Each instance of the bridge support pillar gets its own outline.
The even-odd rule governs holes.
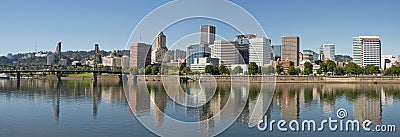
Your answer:
[[[61,81],[62,73],[61,72],[57,72],[57,77],[58,81]]]
[[[97,82],[98,78],[98,72],[93,72],[93,76],[94,82]]]
[[[118,74],[119,80],[119,81],[123,81],[123,75],[121,73],[119,76]]]
[[[136,75],[133,76],[133,81],[136,82],[138,81],[138,76]]]
[[[21,79],[21,72],[17,72],[17,81],[20,81]]]

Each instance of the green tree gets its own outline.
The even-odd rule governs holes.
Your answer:
[[[205,73],[213,74],[212,73],[213,69],[213,65],[206,65],[205,69]]]
[[[141,75],[145,74],[145,67],[140,67],[138,70],[138,74]]]
[[[212,70],[212,75],[220,75],[219,68],[218,67],[213,65]]]
[[[182,74],[186,74],[186,75],[190,74],[191,71],[190,68],[185,66],[185,67],[182,68],[181,73]]]
[[[229,75],[230,73],[229,69],[225,67],[227,66],[223,65],[220,65],[218,69],[219,71],[219,73]]]
[[[302,72],[300,68],[295,68],[296,72],[296,75],[302,74],[300,73]]]
[[[208,73],[214,75],[219,75],[220,74],[219,71],[218,67],[217,67],[213,65],[207,65],[205,68],[205,73]]]
[[[344,75],[345,73],[345,72],[344,68],[340,66],[336,66],[334,70],[335,75]]]
[[[152,67],[153,66],[149,65],[145,67],[144,72],[145,75],[150,75],[152,72]]]
[[[179,67],[179,71],[182,71],[186,66],[187,68],[186,63],[182,63]]]
[[[250,63],[248,67],[248,71],[250,75],[256,75],[258,72],[258,65],[254,62],[250,62]]]
[[[238,74],[243,73],[243,70],[241,66],[237,66],[233,69],[232,73],[237,75]]]
[[[400,67],[396,66],[391,67],[389,68],[384,71],[384,75],[391,76],[399,76],[400,74]]]
[[[277,65],[275,71],[276,69],[276,72],[279,76],[283,71],[283,67],[281,65]]]
[[[320,62],[320,66],[319,71],[322,73],[320,74],[327,72],[327,64],[324,62]]]
[[[67,66],[67,70],[75,70],[75,67],[71,66]]]
[[[159,67],[156,65],[155,65],[151,67],[151,74],[154,75],[158,75],[159,71]]]
[[[268,75],[275,74],[276,72],[274,67],[273,66],[270,66],[266,67],[260,67],[261,69],[261,73],[259,74]]]
[[[290,66],[288,70],[288,74],[291,75],[298,75],[299,74],[299,70],[297,70],[294,66]]]
[[[331,60],[327,60],[326,63],[326,72],[334,72],[335,66],[336,68],[336,63],[335,62]]]
[[[134,75],[138,75],[139,73],[139,68],[137,67],[135,67],[131,69],[131,73]]]
[[[360,74],[360,66],[359,66],[356,64],[352,62],[348,62],[350,63],[346,64],[344,70],[345,68],[345,73],[348,74],[356,75]]]
[[[305,75],[309,75],[313,73],[313,67],[312,63],[308,62],[305,62],[304,65],[304,73]]]
[[[381,73],[380,72],[379,67],[374,65],[370,65],[372,64],[368,65],[364,68],[364,74],[370,75],[375,74]]]

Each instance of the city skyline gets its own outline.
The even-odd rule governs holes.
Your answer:
[[[82,2],[72,1],[60,3],[54,2],[28,2],[10,1],[2,5],[0,16],[5,20],[0,27],[3,32],[0,37],[0,55],[4,56],[8,53],[12,53],[35,52],[35,45],[39,51],[54,51],[54,46],[56,42],[61,41],[65,44],[65,50],[91,50],[94,43],[102,43],[102,49],[109,50],[122,49],[126,48],[126,43],[133,28],[140,20],[143,17],[153,9],[169,1],[162,1],[142,2],[140,3],[125,1],[118,3],[97,2],[89,1]],[[320,2],[316,1],[304,2],[269,2],[261,1],[243,2],[236,0],[232,1],[250,12],[260,23],[273,45],[280,45],[280,36],[293,35],[301,37],[301,49],[309,49],[317,51],[322,43],[335,43],[337,47],[336,54],[342,54],[351,55],[352,37],[362,35],[377,35],[381,37],[382,42],[382,54],[400,55],[396,48],[396,32],[399,21],[393,17],[399,16],[395,5],[400,2],[395,1],[385,2],[376,2],[372,1],[360,3],[348,1],[332,2]],[[198,21],[198,23],[182,23],[182,27],[171,27],[174,28],[188,28],[184,31],[191,32],[198,32],[198,28],[199,24],[215,24]],[[377,19],[360,24],[361,20],[353,17],[353,12],[357,12],[377,17]],[[171,44],[179,38],[180,34],[185,34],[185,32],[176,31],[174,35],[172,29],[167,32],[170,36],[167,42]],[[237,33],[230,35],[230,30],[223,31],[225,28],[216,23],[219,29],[218,33],[229,38],[233,38]],[[291,10],[286,11],[276,10],[281,5],[287,5]],[[361,9],[357,9],[353,7],[355,3],[360,4]],[[58,10],[58,4],[62,4],[64,10]],[[267,5],[277,5],[269,8],[260,8]],[[322,10],[328,8],[332,9],[341,8],[341,11],[335,10]],[[142,8],[131,8],[132,3]],[[121,10],[112,11],[106,9],[117,8]],[[18,46],[18,48],[9,49],[10,46]],[[24,11],[19,11],[14,9],[27,9]],[[367,8],[373,8],[377,10],[371,11]],[[297,12],[296,16],[292,14]]]

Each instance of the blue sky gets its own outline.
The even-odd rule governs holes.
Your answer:
[[[125,0],[114,1],[104,0],[37,0],[33,1],[27,0],[1,0],[0,5],[0,56],[9,53],[33,52],[36,44],[40,51],[54,51],[57,41],[63,41],[63,50],[92,50],[95,43],[99,43],[102,50],[109,50],[124,49],[132,31],[142,18],[154,9],[170,1],[167,0],[147,0],[143,1]],[[400,54],[397,40],[399,36],[400,25],[400,1],[396,0],[337,0],[333,1],[311,0],[300,1],[296,0],[285,1],[259,0],[231,0],[251,13],[260,23],[267,35],[271,39],[273,44],[280,44],[280,37],[290,35],[301,36],[301,50],[306,49],[318,50],[320,45],[324,43],[336,43],[336,54],[351,54],[352,37],[360,35],[380,35],[382,42],[382,54],[391,54],[395,56]],[[228,39],[233,39],[237,32],[224,24],[209,20],[193,20],[176,24],[164,31],[168,38],[167,45],[171,45],[185,35],[198,32],[200,24],[213,24],[217,26],[217,34]]]

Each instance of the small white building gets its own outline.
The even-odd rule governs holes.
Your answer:
[[[107,57],[103,57],[102,60],[102,64],[103,66],[116,67],[120,67],[122,66],[121,61],[122,63],[122,58],[120,57],[113,57],[109,56]]]
[[[219,66],[219,59],[217,58],[212,58],[206,57],[204,58],[196,58],[194,59],[194,63],[190,65],[190,69],[194,72],[205,72],[205,68],[208,64],[209,65]]]
[[[396,61],[396,58],[392,55],[382,55],[381,60],[381,69],[384,70],[389,68],[395,65]]]

